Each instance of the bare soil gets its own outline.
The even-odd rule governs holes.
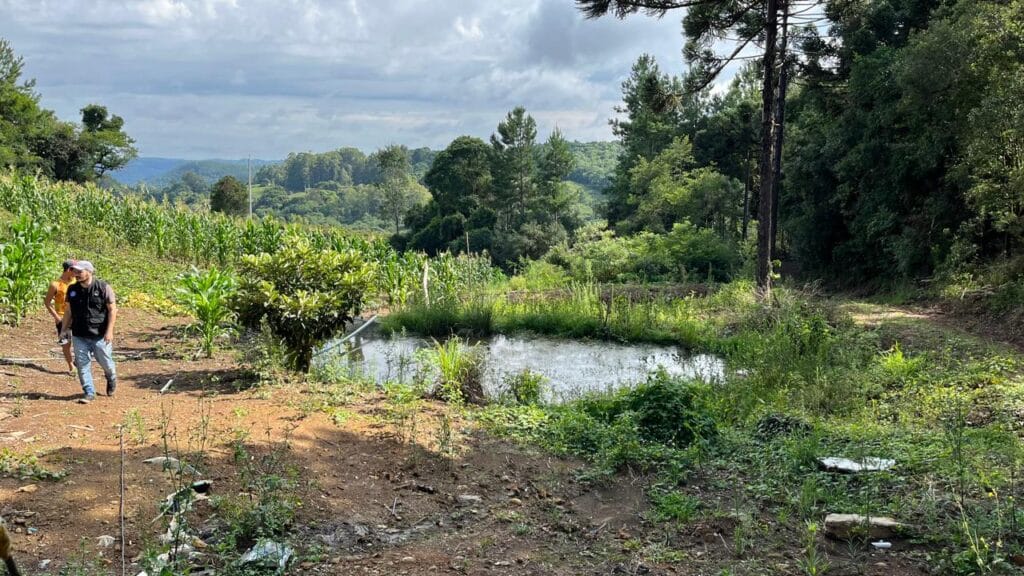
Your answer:
[[[371,394],[345,407],[349,416],[339,423],[309,406],[310,394],[302,385],[240,391],[251,379],[228,351],[200,359],[180,336],[183,320],[122,308],[114,352],[129,356],[118,363],[119,387],[116,396],[104,397],[100,368],[94,366],[99,396],[91,405],[74,403],[82,394],[76,378],[66,374],[49,319],[40,313],[16,327],[0,327],[0,358],[46,358],[0,365],[0,450],[38,455],[42,467],[67,474],[60,480],[0,478],[0,514],[14,530],[14,556],[27,574],[56,574],[76,554],[101,555],[110,573],[121,573],[119,542],[103,548],[99,536],[119,537],[119,482],[122,464],[118,426],[125,422],[123,467],[127,574],[138,574],[140,567],[130,564],[161,531],[159,504],[175,487],[167,472],[141,461],[155,456],[203,451],[202,478],[212,480],[214,495],[239,494],[239,467],[232,457],[232,441],[243,437],[254,456],[278,449],[297,474],[301,504],[293,531],[300,556],[288,573],[337,574],[715,574],[728,567],[736,574],[798,574],[802,542],[788,533],[773,535],[771,520],[754,544],[738,554],[733,542],[736,523],[725,514],[671,530],[645,521],[647,478],[625,474],[599,486],[576,481],[583,464],[493,438],[453,415],[457,456],[451,462],[438,453],[436,437],[441,414],[451,414],[443,404],[431,404],[420,414],[415,432],[397,429],[382,416],[388,408],[382,396]],[[921,574],[919,558],[860,550],[850,554],[845,544],[828,542],[835,574]],[[742,477],[718,479],[723,488],[708,489],[708,501],[727,502],[732,491],[741,490]],[[172,378],[172,385],[164,395],[159,390]]]

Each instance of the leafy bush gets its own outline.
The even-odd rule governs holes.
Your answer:
[[[548,261],[540,260],[531,260],[526,262],[521,271],[509,280],[509,290],[539,290],[561,288],[569,282],[569,277],[565,269]]]
[[[528,369],[525,369],[520,372],[513,375],[505,376],[504,383],[512,397],[514,398],[517,404],[524,405],[534,405],[540,402],[547,381],[546,377],[539,373],[534,372]]]
[[[683,447],[715,436],[717,432],[715,421],[705,403],[708,388],[705,384],[671,378],[665,371],[657,371],[645,382],[628,391],[623,399],[620,409],[628,410],[636,414],[639,431],[645,440],[678,447]]]
[[[575,280],[609,282],[634,281],[727,281],[740,271],[742,262],[740,246],[723,239],[711,230],[697,227],[686,221],[675,224],[671,230],[663,234],[644,232],[631,236],[616,237],[613,232],[592,227],[581,233],[573,247],[560,245],[548,252],[544,260],[565,268]]]
[[[280,338],[288,351],[289,363],[294,370],[308,372],[314,349],[342,331],[360,310],[371,284],[370,270],[356,251],[316,250],[305,239],[290,237],[277,253],[243,256],[240,271],[242,281],[235,305],[240,321],[249,328],[256,329],[264,319],[274,335]]]
[[[670,468],[687,468],[697,453],[704,448],[706,442],[717,436],[717,426],[708,401],[710,393],[706,385],[672,378],[659,371],[637,387],[609,393],[590,394],[570,403],[549,408],[549,417],[530,431],[541,443],[556,451],[584,456],[595,463],[598,472],[604,476],[624,467],[636,465],[645,470],[666,464]]]
[[[180,304],[184,305],[195,319],[192,328],[200,333],[202,349],[208,358],[212,356],[215,340],[227,330],[233,316],[230,303],[234,296],[236,288],[236,282],[232,275],[213,269],[202,272],[194,268],[182,276],[178,280],[177,299]]]
[[[47,226],[33,220],[27,215],[23,215],[11,224],[7,238],[0,246],[0,321],[14,323],[18,323],[31,306],[35,305],[41,289],[45,284],[47,276],[48,253],[46,243],[51,231]]]
[[[651,515],[654,520],[660,522],[673,521],[685,524],[694,518],[701,506],[701,501],[697,498],[678,491],[656,491],[651,494],[652,506]]]

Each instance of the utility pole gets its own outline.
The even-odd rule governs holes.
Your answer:
[[[251,161],[251,154],[247,159],[248,186],[248,216],[250,220],[252,217],[252,184]]]

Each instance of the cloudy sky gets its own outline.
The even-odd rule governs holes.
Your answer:
[[[43,104],[65,119],[77,119],[81,106],[96,101],[122,116],[142,155],[193,158],[281,158],[291,151],[321,151],[348,145],[369,151],[391,143],[441,148],[462,133],[486,138],[509,109],[521,104],[537,119],[542,137],[557,125],[570,140],[611,140],[608,121],[621,97],[620,84],[639,54],[653,53],[664,71],[682,73],[680,13],[658,20],[640,15],[621,21],[609,18],[588,22],[574,9],[573,0],[0,0],[0,32],[26,60],[26,76],[36,78]]]

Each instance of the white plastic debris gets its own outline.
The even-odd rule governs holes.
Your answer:
[[[243,555],[239,561],[243,564],[253,563],[268,564],[272,564],[277,566],[279,573],[283,573],[289,561],[294,553],[293,549],[287,545],[269,540],[261,540]]]
[[[880,540],[872,543],[871,544],[874,548],[879,549],[888,549],[892,547],[892,543],[884,540]]]
[[[895,466],[896,460],[871,457],[867,457],[856,460],[839,457],[824,457],[817,459],[820,465],[824,470],[846,473],[852,473],[876,471],[885,471]]]

